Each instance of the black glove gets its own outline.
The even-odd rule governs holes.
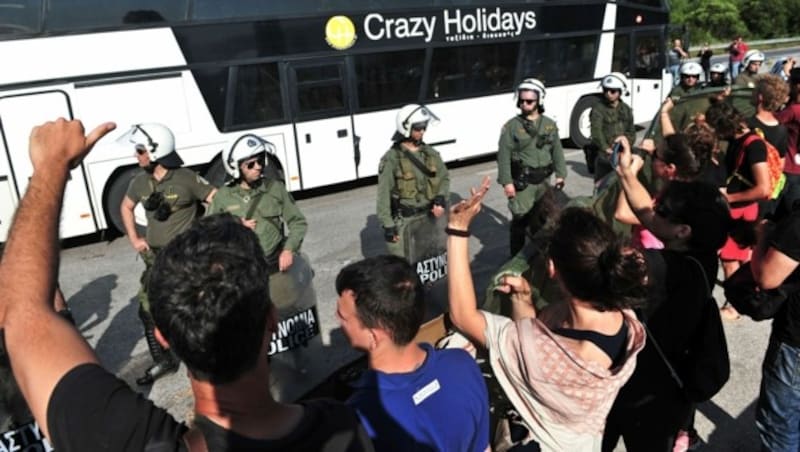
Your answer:
[[[398,236],[398,232],[396,227],[390,227],[388,228],[384,227],[384,237],[387,242],[394,242],[396,236]]]
[[[442,195],[437,195],[439,196],[434,197],[432,201],[432,205],[437,205],[446,208],[446,200],[444,196]]]

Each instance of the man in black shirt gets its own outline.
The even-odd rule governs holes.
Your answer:
[[[185,362],[195,400],[195,428],[190,430],[100,366],[96,356],[77,330],[53,311],[52,302],[58,263],[57,231],[60,209],[70,167],[77,165],[94,143],[116,126],[107,122],[86,135],[80,121],[57,120],[35,128],[31,135],[30,153],[34,172],[13,223],[0,270],[0,327],[5,328],[5,339],[15,376],[37,422],[57,451],[166,451],[191,450],[294,450],[357,451],[373,449],[353,412],[337,402],[316,401],[293,405],[277,403],[270,394],[267,349],[276,324],[274,308],[268,295],[267,264],[255,234],[229,215],[206,217],[165,246],[155,262],[148,292],[159,341]]]
[[[800,298],[800,292],[793,292],[775,316],[769,343],[762,367],[761,388],[756,410],[756,422],[763,450],[777,451],[788,450],[798,450],[800,445],[800,390],[796,383],[796,376],[800,370]],[[753,253],[751,266],[755,280],[762,289],[771,289],[781,286],[785,281],[800,281],[800,210],[796,210],[776,225],[775,230],[759,243]]]

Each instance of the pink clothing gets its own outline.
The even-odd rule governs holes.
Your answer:
[[[634,225],[632,228],[632,234],[631,241],[633,246],[639,249],[664,249],[664,244],[653,233],[639,225]]]
[[[741,42],[736,44],[735,43],[735,47],[738,51],[738,53],[730,57],[730,60],[734,62],[739,62],[743,60],[746,53],[749,49],[746,43]]]
[[[784,109],[774,114],[780,123],[787,127],[788,135],[788,149],[785,157],[784,172],[788,174],[800,174],[800,156],[798,156],[798,141],[800,141],[800,104],[796,103],[791,103]]]
[[[515,322],[508,318],[481,311],[487,323],[485,334],[491,365],[497,379],[510,401],[522,417],[530,433],[529,439],[537,441],[544,451],[600,451],[606,418],[619,390],[629,379],[636,365],[636,356],[644,346],[646,337],[643,327],[630,309],[623,311],[628,328],[627,354],[623,363],[612,369],[608,369],[595,362],[585,361],[576,355],[565,343],[566,339],[553,333],[540,319],[522,319]]]

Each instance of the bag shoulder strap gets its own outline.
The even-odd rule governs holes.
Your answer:
[[[406,149],[401,145],[397,147],[403,155],[406,158],[416,167],[427,177],[431,178],[436,176],[436,172],[431,170],[422,162],[411,154],[411,152]]]
[[[712,291],[710,287],[709,288],[708,278],[704,268],[702,265],[695,257],[687,255],[686,257],[690,260],[694,262],[700,270],[702,277],[706,295],[710,298],[712,295]]]
[[[270,186],[270,184],[274,181],[266,179],[262,184],[263,188],[251,198],[251,203],[249,207],[244,219],[251,220],[259,201],[268,190]]]
[[[674,368],[669,361],[650,330],[645,322],[641,322],[645,330],[647,335],[647,339],[654,347],[662,360],[668,369],[671,376],[676,383],[679,389],[684,389],[684,384],[682,380]]]

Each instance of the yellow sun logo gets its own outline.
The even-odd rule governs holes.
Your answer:
[[[327,21],[325,29],[325,38],[327,43],[333,48],[339,50],[349,49],[356,42],[355,26],[349,17],[339,15],[341,16],[333,16]]]

